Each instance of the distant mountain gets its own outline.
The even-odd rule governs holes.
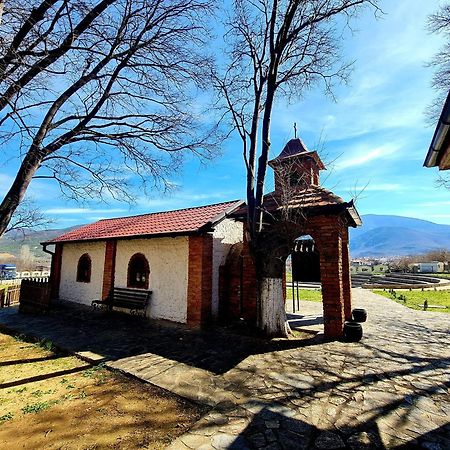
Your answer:
[[[24,235],[22,232],[16,231],[12,231],[0,238],[0,254],[4,253],[12,255],[17,259],[23,252],[24,247],[27,248],[26,252],[32,254],[40,263],[48,263],[50,260],[50,255],[43,252],[40,243],[51,239],[78,227],[77,226],[73,227],[60,229],[52,229],[28,232]]]
[[[392,256],[404,256],[425,253],[429,251],[443,248],[450,249],[450,225],[437,224],[428,221],[406,217],[387,215],[374,215],[370,214],[362,216],[363,226],[356,229],[351,229],[350,234],[350,251],[352,257],[375,256],[373,257]]]
[[[379,257],[402,256],[425,253],[432,250],[444,248],[450,249],[450,225],[444,225],[418,219],[389,215],[377,215],[370,214],[362,216],[363,226],[355,229],[350,229],[350,250],[352,258],[367,256]],[[41,243],[78,227],[79,226],[69,228],[44,230],[32,232],[24,237],[22,233],[9,233],[0,239],[0,253],[7,253],[19,257],[24,246],[28,246],[30,253],[40,260],[49,261],[49,255],[42,252]]]

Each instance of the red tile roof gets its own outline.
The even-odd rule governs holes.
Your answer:
[[[286,202],[282,201],[279,194],[274,192],[267,194],[264,198],[263,204],[266,209],[271,210],[280,208],[285,205],[289,208],[306,208],[326,206],[345,203],[343,199],[332,192],[320,186],[311,185],[290,195]]]
[[[49,241],[47,243],[100,240],[112,238],[121,238],[141,236],[176,235],[190,234],[198,231],[209,224],[213,225],[227,214],[239,207],[243,201],[233,201],[210,205],[183,209],[179,210],[147,214],[135,216],[100,220],[96,222],[71,231]]]
[[[324,188],[312,185],[307,188],[293,193],[284,201],[279,193],[275,192],[272,192],[264,196],[263,203],[263,207],[266,211],[273,212],[287,206],[289,208],[313,208],[340,204],[344,203],[343,199]],[[232,213],[233,217],[246,214],[247,207],[245,204]]]
[[[354,208],[352,202],[348,203],[341,198],[325,188],[318,186],[312,185],[307,188],[293,193],[284,201],[279,193],[272,192],[264,196],[263,203],[263,209],[272,214],[285,208],[292,209],[301,210],[308,214],[309,212],[317,214],[324,213],[331,209],[337,209],[348,210],[352,218],[356,225],[360,224],[360,219],[358,214]],[[229,215],[236,218],[245,216],[248,207],[244,204]]]

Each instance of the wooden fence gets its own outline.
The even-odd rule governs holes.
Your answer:
[[[20,284],[22,280],[18,278],[14,278],[16,279],[0,279],[0,286],[7,285],[7,286],[12,285],[18,285]]]
[[[20,284],[12,285],[11,284],[5,289],[0,290],[0,308],[12,306],[18,304],[19,304],[20,294]]]
[[[50,306],[50,284],[48,278],[35,278],[31,279],[23,279],[20,288],[20,301],[19,310],[22,312],[39,312],[48,310]]]

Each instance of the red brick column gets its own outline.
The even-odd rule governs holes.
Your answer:
[[[341,224],[338,218],[334,216],[320,216],[313,219],[309,225],[315,232],[311,233],[319,247],[322,290],[324,325],[324,333],[326,338],[331,339],[337,339],[342,337],[345,318],[344,309],[344,293],[342,277],[343,273],[342,268],[342,247]]]
[[[351,317],[352,306],[351,291],[350,263],[349,250],[349,236],[347,227],[343,226],[341,231],[342,239],[342,271],[343,291],[344,311],[345,319],[350,321]]]
[[[61,244],[55,244],[55,251],[52,257],[51,263],[50,284],[50,293],[51,299],[59,299],[59,292],[61,276],[62,257],[63,245]]]
[[[211,235],[207,234],[205,235],[189,237],[188,285],[187,302],[187,323],[189,327],[198,328],[210,322],[211,318],[212,286],[212,262],[213,240]]]
[[[102,299],[106,299],[114,285],[116,256],[117,243],[116,239],[112,241],[106,241],[105,253],[104,266],[103,281],[102,292]]]
[[[246,320],[252,323],[256,323],[257,317],[257,300],[258,290],[255,266],[251,257],[248,243],[244,233],[244,245],[242,255],[243,260],[242,265],[242,294],[243,306],[242,317]]]

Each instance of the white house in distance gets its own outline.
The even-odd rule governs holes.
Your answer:
[[[125,287],[152,290],[151,304],[147,311],[149,317],[199,326],[218,314],[219,292],[219,266],[223,264],[231,246],[243,240],[243,224],[225,216],[243,204],[242,200],[193,208],[99,221],[71,231],[43,244],[45,248],[51,245],[55,246],[52,262],[52,297],[89,305],[93,299],[105,299],[112,287]]]
[[[445,264],[442,262],[436,261],[432,261],[430,262],[422,262],[414,263],[410,265],[411,270],[416,273],[443,273],[445,268]]]
[[[387,273],[389,270],[389,266],[386,264],[374,262],[366,262],[357,260],[353,260],[350,264],[350,272],[353,274],[358,274],[363,273],[361,274],[367,273],[365,274],[371,273],[369,274],[376,273]]]

